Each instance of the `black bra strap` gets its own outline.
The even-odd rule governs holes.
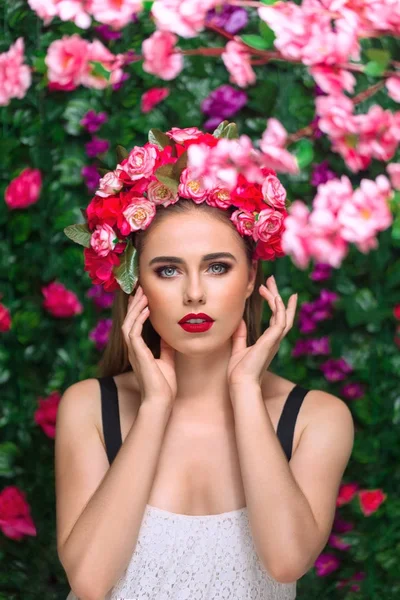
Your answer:
[[[299,410],[305,397],[309,390],[299,385],[296,385],[289,394],[284,406],[277,428],[277,436],[287,457],[289,462],[292,454],[292,449],[295,425]]]
[[[117,387],[112,376],[98,378],[101,391],[101,400],[102,422],[104,439],[108,458],[110,465],[111,465],[122,444],[122,440]]]

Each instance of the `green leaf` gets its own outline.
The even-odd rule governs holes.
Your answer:
[[[259,22],[259,31],[263,39],[264,39],[267,44],[267,48],[272,48],[274,44],[274,42],[276,38],[274,31],[269,27],[267,23],[261,20]]]
[[[126,158],[128,158],[129,154],[128,150],[121,145],[119,143],[116,148],[116,154],[118,163],[120,163]]]
[[[45,62],[45,56],[36,56],[33,61],[33,68],[35,72],[42,74],[46,73],[47,69],[47,66]]]
[[[89,61],[90,64],[93,65],[92,72],[91,70],[91,75],[99,77],[104,78],[108,81],[110,80],[111,75],[111,71],[105,68],[101,62],[97,61]]]
[[[183,170],[187,167],[188,161],[188,155],[186,150],[173,165],[173,172],[174,178],[178,179],[178,181],[180,181],[180,177]]]
[[[217,138],[237,139],[239,137],[236,123],[230,123],[226,121],[221,122],[217,129],[213,133],[212,135]]]
[[[174,170],[174,164],[167,164],[158,168],[154,173],[157,179],[162,183],[169,189],[173,191],[175,194],[178,193],[179,181]]]
[[[153,144],[157,146],[161,151],[167,146],[173,146],[173,140],[168,137],[165,133],[158,129],[150,129],[148,136],[148,141]]]
[[[90,247],[91,233],[86,223],[84,224],[76,224],[68,226],[64,230],[65,235],[71,239],[75,242],[85,247]]]
[[[127,244],[127,245],[123,254],[120,255],[120,265],[114,267],[113,272],[115,277],[123,291],[128,294],[131,294],[138,279],[138,265],[137,252],[129,238]]]
[[[255,34],[246,34],[239,37],[241,38],[241,39],[245,44],[258,50],[265,50],[269,48],[270,46],[268,42],[262,37]]]
[[[400,240],[400,212],[395,219],[392,224],[392,230],[391,232],[393,241],[394,240]]]
[[[386,51],[381,49],[372,48],[366,51],[366,55],[370,60],[366,65],[364,70],[367,75],[374,77],[378,77],[382,75],[385,71],[390,63],[391,57],[390,53]]]
[[[295,146],[294,151],[295,156],[296,156],[300,171],[301,170],[308,166],[313,161],[314,157],[314,148],[313,143],[309,140],[305,139],[301,139]]]
[[[261,0],[262,3],[268,5],[273,5],[279,0]]]

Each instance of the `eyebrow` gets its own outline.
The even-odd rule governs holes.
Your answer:
[[[184,260],[178,257],[174,256],[159,256],[154,258],[149,262],[149,266],[155,263],[166,262],[172,262],[178,264],[184,264],[185,262]],[[217,252],[215,253],[211,253],[207,254],[202,257],[202,261],[211,260],[221,258],[228,258],[233,259],[236,263],[237,261],[234,255],[228,252]]]

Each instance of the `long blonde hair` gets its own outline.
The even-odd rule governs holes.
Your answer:
[[[98,365],[98,376],[113,376],[132,370],[128,357],[128,353],[124,338],[121,330],[127,311],[129,295],[119,288],[115,291],[115,297],[112,308],[112,325],[108,341]],[[132,234],[132,241],[140,259],[150,228],[155,226],[171,214],[180,214],[195,210],[201,211],[210,214],[231,226],[243,242],[250,271],[255,243],[251,236],[240,236],[230,218],[235,207],[231,207],[227,210],[212,207],[206,203],[197,204],[190,200],[182,198],[177,202],[167,207],[158,206],[154,219],[147,230],[140,230]],[[264,276],[262,268],[262,261],[258,261],[254,290],[246,300],[243,317],[247,326],[247,345],[253,345],[261,335],[261,324],[263,300],[258,291],[259,285],[263,282]],[[142,337],[156,358],[160,358],[160,336],[154,329],[148,318],[143,325]]]

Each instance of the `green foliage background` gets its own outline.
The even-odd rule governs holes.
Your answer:
[[[57,556],[55,533],[54,444],[32,420],[39,398],[57,390],[61,392],[78,380],[94,376],[99,355],[88,335],[99,318],[109,317],[109,311],[99,312],[85,295],[92,285],[83,268],[83,250],[68,240],[62,231],[67,225],[82,221],[80,210],[91,199],[80,172],[85,163],[113,169],[115,165],[114,149],[118,143],[128,148],[145,143],[149,128],[202,126],[204,121],[199,102],[218,86],[230,80],[221,60],[198,56],[185,59],[185,68],[178,78],[168,83],[144,72],[139,61],[124,69],[131,75],[119,91],[80,88],[71,92],[48,92],[43,58],[50,43],[63,35],[77,33],[90,40],[96,37],[92,29],[85,31],[56,19],[46,28],[23,0],[1,3],[4,30],[0,42],[0,53],[20,36],[24,37],[27,62],[35,68],[33,83],[25,98],[1,108],[0,191],[1,198],[8,183],[28,166],[42,170],[43,186],[39,202],[25,210],[9,211],[4,201],[0,203],[0,253],[2,301],[11,312],[12,329],[1,335],[0,358],[1,412],[0,423],[0,490],[14,484],[25,492],[38,535],[15,542],[0,533],[0,600],[65,599],[70,588]],[[343,481],[357,481],[363,489],[382,489],[389,496],[376,513],[364,518],[356,499],[339,510],[342,517],[354,523],[354,529],[343,537],[352,547],[345,552],[326,547],[342,561],[338,571],[320,578],[314,568],[298,582],[298,599],[399,599],[398,558],[400,554],[400,455],[398,433],[400,418],[400,398],[398,387],[400,352],[394,341],[395,325],[392,308],[400,302],[400,236],[394,227],[380,235],[378,249],[364,256],[353,247],[341,268],[324,284],[313,282],[309,276],[313,266],[301,272],[288,257],[265,266],[265,276],[274,273],[285,301],[291,293],[299,292],[298,306],[315,299],[324,286],[340,295],[332,319],[320,323],[316,336],[329,335],[333,358],[345,358],[355,369],[347,380],[366,384],[366,396],[349,404],[356,426],[355,448]],[[304,67],[281,62],[257,68],[258,84],[248,89],[249,103],[235,119],[240,131],[258,140],[270,115],[280,119],[290,133],[310,124],[314,116],[314,83]],[[310,183],[311,164],[327,159],[337,174],[348,174],[356,187],[362,177],[375,178],[386,166],[375,161],[368,172],[356,175],[350,173],[339,156],[332,153],[326,137],[314,140],[300,140],[291,149],[299,155],[302,170],[298,176],[281,177],[291,201],[299,197],[311,205],[316,190]],[[295,359],[290,355],[294,344],[301,335],[296,325],[282,344],[271,370],[309,388],[323,389],[340,397],[340,383],[334,385],[326,380],[318,367],[326,358],[309,356]],[[71,319],[55,319],[43,309],[42,287],[55,279],[77,294],[84,307],[84,313]],[[110,150],[98,159],[88,159],[83,145],[91,138],[78,122],[89,109],[108,112],[109,119],[96,135],[111,141]],[[131,48],[140,53],[141,43],[155,29],[145,14],[138,23],[124,28],[122,39],[107,44],[114,54]],[[170,96],[146,116],[139,110],[142,92],[159,85],[170,87]],[[179,40],[183,49],[224,44],[216,34],[206,32],[194,40]],[[359,569],[367,573],[358,593],[337,587],[337,580],[352,576]],[[356,109],[365,113],[373,102],[396,111],[396,105],[381,91]],[[385,46],[399,60],[399,43],[392,38],[364,42],[364,48]],[[357,93],[375,82],[373,77],[360,76]],[[257,24],[254,18],[245,32],[257,34]],[[265,313],[265,328],[270,316]]]

